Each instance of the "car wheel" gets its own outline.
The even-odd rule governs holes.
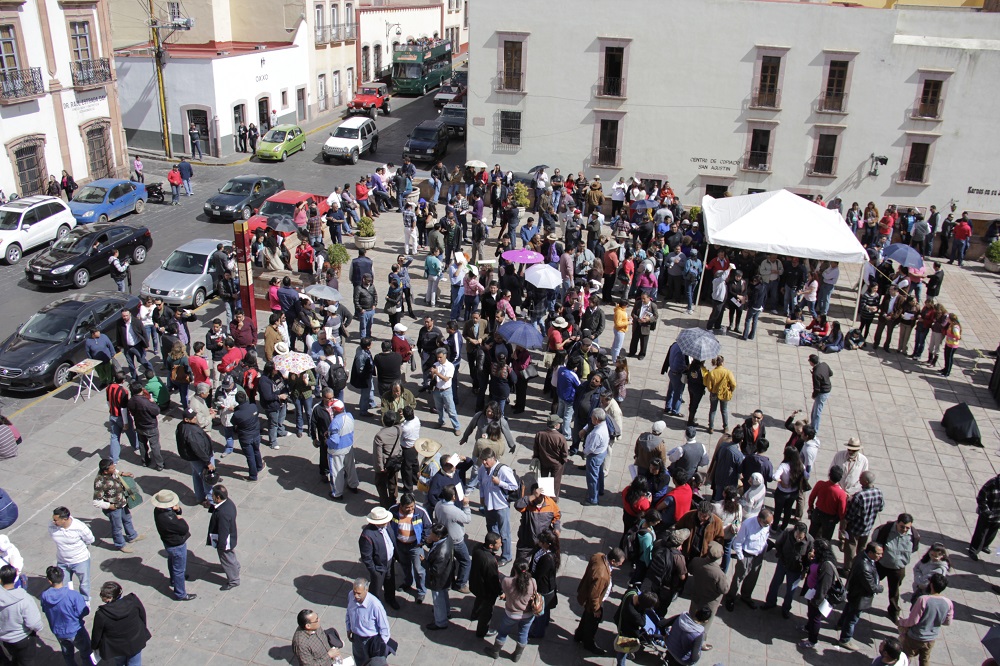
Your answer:
[[[252,210],[249,206],[245,206],[241,211],[241,219],[245,221],[249,219],[252,215]]]
[[[373,106],[369,108],[369,114],[370,118],[374,120],[376,118],[377,112],[377,107]]]
[[[17,243],[13,243],[8,246],[5,254],[5,258],[8,264],[11,265],[18,263],[22,257],[22,249]]]
[[[288,152],[284,151],[281,153],[280,160],[281,162],[285,162],[287,157],[287,153]]]
[[[53,385],[57,388],[62,386],[67,383],[69,374],[70,364],[68,363],[63,363],[56,368],[53,377]]]
[[[370,145],[370,154],[375,154],[377,151],[378,139],[376,138],[374,139],[373,139]]]
[[[388,116],[391,115],[391,110],[390,106],[387,102],[386,104],[383,104],[383,113]]]
[[[104,214],[103,214],[99,216],[98,221],[99,223],[104,224],[108,222],[109,220],[108,216]]]
[[[193,307],[197,308],[204,304],[206,297],[206,293],[204,289],[200,288],[195,292],[193,303]]]
[[[133,250],[132,255],[132,263],[139,264],[143,263],[147,257],[147,250],[145,246],[140,244],[136,246]]]
[[[324,153],[322,157],[324,163],[329,164],[331,161],[331,157],[327,155]]]
[[[65,225],[62,225],[58,228],[56,236],[57,240],[64,238],[68,234],[70,230],[69,226]]]
[[[351,150],[350,159],[351,164],[357,164],[359,160],[359,152],[357,148]]]
[[[135,204],[134,209],[135,214],[141,214],[144,210],[145,205],[145,201],[141,199],[138,199]]]
[[[90,282],[90,275],[88,270],[84,268],[79,268],[74,274],[73,278],[74,286],[77,288],[83,288]]]

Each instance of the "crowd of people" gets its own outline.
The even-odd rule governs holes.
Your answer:
[[[582,506],[622,504],[622,529],[609,550],[573,553],[589,561],[575,592],[582,614],[573,639],[598,656],[612,649],[620,665],[639,649],[657,653],[668,664],[696,664],[713,648],[708,639],[715,614],[774,609],[791,618],[797,589],[805,593],[802,649],[812,650],[835,618],[838,644],[850,650],[861,615],[885,592],[888,617],[900,634],[879,644],[875,664],[928,663],[934,642],[955,611],[944,594],[953,565],[943,543],[923,548],[912,515],[881,516],[886,504],[858,438],[851,437],[826,469],[817,465],[823,411],[833,390],[831,367],[812,353],[812,409],[808,419],[785,418],[786,444],[772,454],[763,411],[732,422],[728,406],[739,384],[721,355],[699,360],[672,343],[663,358],[665,412],[629,445],[620,443],[636,399],[629,391],[629,364],[645,360],[650,336],[664,315],[692,314],[701,281],[712,310],[705,327],[753,340],[763,310],[782,316],[787,335],[827,353],[863,346],[876,319],[875,348],[899,327],[898,352],[909,352],[910,331],[917,328],[912,355],[935,365],[943,342],[947,377],[962,333],[958,317],[936,302],[944,274],[939,263],[930,276],[898,268],[880,256],[886,239],[872,238],[857,339],[827,319],[840,270],[836,264],[708,247],[699,213],[684,208],[668,184],[619,179],[606,194],[601,180],[537,171],[529,184],[533,195],[523,226],[510,172],[434,167],[430,200],[412,201],[408,161],[389,180],[386,168],[332,193],[325,225],[308,205],[296,214],[306,258],[297,263],[301,281],[335,287],[343,299],[308,297],[288,275],[271,280],[260,328],[239,308],[228,248],[218,248],[227,317],[209,320],[202,340],[191,333],[195,315],[151,298],[136,313],[124,312],[114,340],[95,329],[87,343],[105,386],[112,436],[94,482],[94,504],[109,519],[114,547],[127,554],[141,537],[130,516],[138,495],[129,472],[118,470],[124,435],[137,465],[164,469],[159,427],[177,407],[176,455],[191,466],[191,495],[212,514],[205,545],[216,550],[228,591],[240,585],[235,505],[215,466],[239,447],[250,484],[267,468],[261,444],[278,451],[284,437],[310,438],[318,454],[317,471],[336,503],[371,487],[378,499],[359,532],[358,553],[365,570],[344,601],[347,643],[310,608],[300,611],[292,644],[301,665],[328,665],[348,648],[357,664],[384,664],[395,650],[388,613],[400,610],[402,593],[421,605],[430,591],[427,632],[451,628],[451,595],[472,595],[476,635],[493,658],[512,640],[511,660],[521,659],[531,639],[543,640],[560,599],[556,581],[564,560],[560,501],[571,501],[562,483],[577,456],[587,484]],[[58,552],[41,605],[69,663],[75,649],[138,665],[148,636],[142,603],[115,583],[105,583],[89,634],[91,530],[65,507],[56,508],[49,529]],[[0,535],[0,638],[15,663],[30,664],[41,617],[23,586],[23,564],[9,540]],[[406,245],[383,277],[362,249],[341,274],[326,252],[358,223],[396,208]],[[152,497],[155,527],[166,551],[174,599],[194,600],[185,583],[188,530],[178,494],[165,488]],[[979,492],[979,519],[967,554],[986,552],[1000,525],[1000,476]],[[536,251],[559,275],[558,285],[537,286],[503,252],[519,247]],[[254,257],[274,270],[292,267],[272,233],[255,240]],[[605,490],[608,468],[613,455],[632,465],[629,485]],[[518,320],[537,330],[537,345],[513,345],[503,325]],[[891,209],[873,228],[903,229],[923,249],[922,225],[900,223]],[[528,451],[516,438],[525,410],[540,414],[546,427],[531,427]],[[755,593],[764,558],[773,550],[778,565],[762,596]],[[628,574],[613,617],[604,616],[620,568]],[[357,419],[371,420],[378,429],[370,444],[355,441]],[[428,418],[458,438],[443,445],[425,431]],[[721,435],[713,447],[699,427],[699,407],[708,392],[707,435]],[[606,619],[614,625],[614,645],[600,645],[598,629]],[[466,532],[482,519],[487,533],[480,543],[468,544]],[[911,610],[900,607],[908,570]],[[381,311],[389,333],[379,340],[375,322]],[[860,234],[870,218],[848,214]]]

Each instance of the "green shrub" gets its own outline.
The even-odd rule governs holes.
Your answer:
[[[996,263],[1000,263],[1000,240],[991,243],[988,248],[986,252],[986,259],[992,262]]]
[[[346,264],[350,261],[350,256],[344,245],[340,244],[331,244],[327,250],[327,257],[330,264],[334,266],[340,266]]]
[[[374,237],[376,232],[375,231],[374,221],[370,216],[362,216],[357,226],[356,235],[362,237]]]
[[[530,204],[530,200],[528,187],[524,184],[520,182],[516,182],[514,185],[513,196],[513,201],[514,205],[521,208],[527,208]]]

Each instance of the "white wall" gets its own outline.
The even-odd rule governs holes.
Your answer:
[[[732,194],[745,194],[748,188],[785,188],[847,200],[945,205],[953,197],[961,210],[999,211],[1000,196],[968,194],[969,187],[1000,190],[990,166],[1000,147],[992,111],[1000,73],[1000,15],[946,10],[879,10],[816,4],[725,0],[683,0],[645,4],[641,20],[612,0],[579,0],[555,22],[530,0],[510,0],[502,3],[470,2],[470,78],[468,156],[520,171],[543,162],[568,172],[600,173],[604,179],[641,172],[668,175],[675,191],[689,204],[701,199],[706,184],[728,184]],[[777,120],[772,133],[773,168],[770,174],[737,170],[735,181],[701,176],[693,159],[739,160],[747,148],[750,119]],[[790,47],[783,61],[780,111],[748,109],[759,45]],[[825,49],[855,51],[846,115],[819,114],[815,106],[824,87]],[[526,31],[526,94],[496,93],[498,31]],[[598,37],[628,38],[627,99],[619,101],[594,97],[601,62]],[[596,108],[623,111],[622,169],[599,169],[591,166]],[[937,133],[928,185],[897,184],[908,130]],[[909,118],[918,94],[918,68],[952,69],[940,123]],[[819,123],[843,125],[836,178],[811,177],[807,174]],[[500,109],[522,110],[522,145],[513,149],[499,144],[497,120]],[[872,152],[890,158],[878,177],[867,176]]]

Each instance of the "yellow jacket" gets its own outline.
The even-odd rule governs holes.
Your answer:
[[[711,393],[716,395],[719,400],[728,401],[732,399],[733,393],[736,387],[735,377],[729,369],[724,366],[718,366],[705,374],[704,379],[704,383],[707,390]]]
[[[629,325],[629,318],[626,307],[617,304],[614,309],[614,327],[616,331],[623,332],[627,332]]]

